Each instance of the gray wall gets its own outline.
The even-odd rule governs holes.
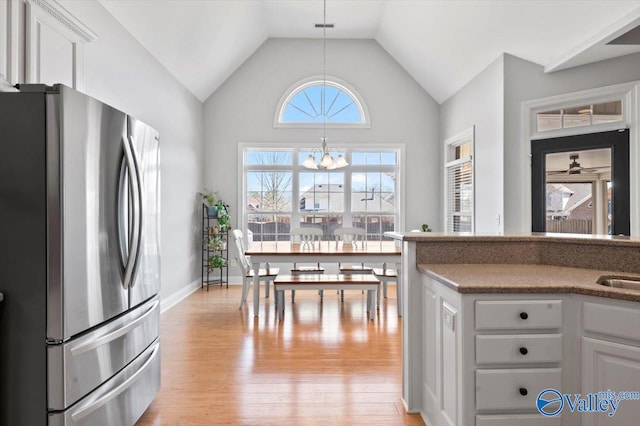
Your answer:
[[[441,155],[440,167],[443,168],[444,160],[444,141],[475,125],[474,154],[475,182],[475,231],[483,233],[502,232],[503,200],[503,175],[502,171],[503,151],[503,105],[504,100],[503,83],[504,74],[503,70],[504,62],[502,54],[473,79],[441,105],[440,138],[439,142]],[[439,202],[442,206],[444,200],[444,185],[441,185]]]
[[[326,50],[326,74],[340,78],[355,87],[368,107],[371,120],[371,129],[326,129],[329,145],[348,147],[352,143],[364,143],[372,145],[405,144],[406,199],[405,208],[405,229],[417,228],[423,223],[428,223],[438,229],[442,214],[439,200],[441,177],[438,130],[439,108],[437,103],[374,40],[328,40]],[[238,143],[285,142],[300,142],[320,145],[321,129],[275,129],[272,124],[279,99],[290,86],[306,77],[322,74],[322,41],[310,39],[268,39],[205,103],[204,115],[205,125],[205,182],[207,187],[218,192],[220,196],[230,204],[235,226],[238,220]]]
[[[161,157],[161,208],[162,298],[175,294],[200,278],[199,217],[195,208],[195,195],[203,186],[202,144],[203,136],[202,103],[189,92],[97,2],[65,1],[63,6],[99,35],[98,39],[85,46],[85,92],[136,117],[157,129],[160,133]]]
[[[640,80],[640,54],[631,55],[551,73],[545,75],[543,67],[505,53],[504,110],[504,140],[505,212],[505,232],[531,231],[523,228],[522,220],[523,210],[521,195],[523,174],[521,168],[521,102],[530,100],[633,81]],[[640,166],[636,164],[630,167]]]
[[[525,101],[628,82],[640,80],[640,53],[546,74],[541,66],[506,53],[495,61],[455,94],[441,105],[440,137],[442,141],[471,126],[476,125],[475,157],[476,161],[476,232],[528,232],[522,221],[523,214],[522,191],[523,173],[521,161],[521,104]],[[502,214],[503,228],[496,221],[497,214]]]

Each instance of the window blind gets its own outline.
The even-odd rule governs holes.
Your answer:
[[[473,176],[473,164],[470,156],[447,163],[447,221],[446,225],[447,231],[460,232],[471,232],[473,229],[473,203],[474,199]]]

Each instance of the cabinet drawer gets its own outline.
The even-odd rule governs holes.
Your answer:
[[[561,389],[561,368],[552,368],[548,369],[476,369],[476,409],[481,410],[491,410],[520,409],[535,412],[537,395],[543,390],[548,388]]]
[[[640,309],[634,309],[623,307],[585,302],[583,304],[583,330],[597,333],[640,341]]]
[[[476,329],[480,330],[499,329],[547,329],[560,328],[562,324],[562,300],[542,300],[520,301],[509,300],[505,301],[476,301],[475,317]]]
[[[540,414],[527,414],[523,415],[519,414],[513,414],[511,415],[480,415],[476,416],[476,426],[515,426],[513,425],[522,426],[561,426],[561,416],[551,417],[546,417]]]
[[[476,335],[476,364],[521,363],[558,362],[562,361],[562,334],[537,334],[533,335]]]

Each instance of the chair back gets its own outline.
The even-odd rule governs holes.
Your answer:
[[[251,269],[249,260],[245,254],[245,248],[244,239],[242,231],[238,229],[231,230],[232,237],[235,243],[236,251],[236,257],[240,266],[245,276]]]
[[[342,228],[338,228],[334,230],[334,235],[337,248],[338,242],[341,242],[349,244],[350,243],[356,246],[359,241],[363,248],[366,243],[366,233],[365,229],[361,228],[351,227],[344,227]]]
[[[323,233],[322,229],[313,227],[304,227],[300,228],[295,228],[290,230],[291,243],[299,243],[304,246],[309,245],[314,246],[316,241],[319,244],[322,239]]]

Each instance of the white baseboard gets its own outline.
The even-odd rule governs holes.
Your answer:
[[[170,309],[196,291],[201,288],[201,280],[197,279],[181,289],[166,297],[161,300],[161,313],[163,313]]]
[[[163,313],[170,309],[185,299],[193,293],[201,288],[201,280],[197,279],[188,285],[161,300],[161,313]],[[229,276],[229,286],[242,285],[242,278],[239,276]]]

